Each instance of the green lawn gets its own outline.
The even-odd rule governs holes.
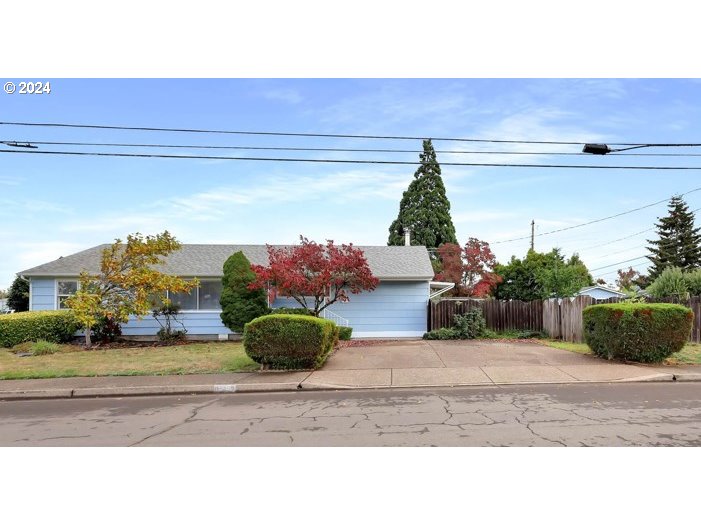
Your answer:
[[[681,351],[674,354],[662,362],[669,365],[690,364],[701,364],[701,344],[687,343]],[[549,340],[542,340],[543,344],[556,348],[573,352],[584,354],[593,354],[590,348],[584,343],[570,343],[561,341]]]
[[[251,371],[260,367],[245,354],[242,344],[237,342],[205,342],[163,347],[140,347],[88,350],[76,345],[60,345],[59,351],[50,355],[38,355],[20,358],[8,349],[0,349],[0,379],[22,379],[88,376],[161,375],[170,375]]]

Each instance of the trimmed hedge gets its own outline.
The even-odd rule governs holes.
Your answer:
[[[293,307],[279,307],[281,308],[276,308],[272,310],[271,314],[283,314],[304,315],[313,316],[313,312],[305,308],[301,307],[291,308]]]
[[[243,337],[244,348],[247,355],[256,362],[274,369],[310,369],[320,367],[333,349],[339,335],[338,327],[331,321],[311,316],[292,314],[272,314],[257,318],[245,325]]]
[[[585,341],[596,355],[610,359],[614,358],[642,362],[659,362],[682,349],[689,337],[693,321],[693,311],[683,306],[672,304],[619,303],[611,304],[592,305],[583,310],[583,329]]]
[[[339,332],[339,339],[342,340],[350,340],[352,335],[352,331],[353,329],[354,328],[350,327],[338,326]]]
[[[0,316],[0,346],[11,347],[29,341],[37,341],[42,340],[50,342],[59,343],[70,341],[80,326],[73,313],[69,310],[36,311],[8,314]]]

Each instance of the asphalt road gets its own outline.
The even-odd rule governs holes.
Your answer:
[[[0,401],[0,445],[9,446],[443,446],[701,446],[701,383],[636,383],[624,384],[549,385],[528,386],[278,393],[15,401]]]

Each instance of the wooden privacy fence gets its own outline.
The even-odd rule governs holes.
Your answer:
[[[497,331],[514,329],[543,331],[550,337],[576,343],[583,342],[583,331],[582,312],[588,305],[621,302],[619,298],[596,300],[587,295],[573,298],[555,299],[527,302],[490,299],[483,300],[464,298],[445,299],[435,302],[429,301],[427,330],[453,326],[453,315],[462,314],[476,307],[482,310],[488,328]],[[648,302],[678,303],[691,308],[694,314],[694,322],[689,340],[696,343],[701,343],[701,296],[696,296],[684,301],[672,298],[662,299],[647,299]]]
[[[525,302],[516,300],[512,301],[489,299],[483,300],[464,298],[458,299],[446,299],[436,302],[429,301],[428,310],[428,331],[436,329],[453,326],[453,315],[458,314],[463,314],[473,308],[480,308],[485,318],[487,328],[498,331],[503,330],[515,329],[534,330],[538,331],[542,330],[543,320],[543,301],[537,301]]]
[[[551,337],[577,343],[583,342],[583,333],[582,312],[585,307],[594,304],[619,303],[623,299],[615,298],[600,300],[593,299],[588,296],[580,296],[575,298],[555,299],[544,300],[543,311],[543,331]],[[646,302],[655,303],[677,303],[691,308],[694,314],[694,321],[690,335],[689,340],[696,343],[701,342],[701,297],[696,296],[686,300],[680,300],[673,298],[658,299],[646,298]]]
[[[579,296],[574,298],[556,299],[551,299],[543,301],[543,331],[553,338],[560,339],[571,342],[582,342],[583,327],[582,316],[583,309],[598,302],[590,296]]]

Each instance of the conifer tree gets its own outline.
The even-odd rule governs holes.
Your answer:
[[[699,232],[701,228],[696,228],[694,223],[695,219],[693,212],[689,211],[687,204],[680,196],[673,196],[668,205],[668,215],[660,219],[656,226],[659,238],[655,240],[648,240],[651,246],[647,248],[652,254],[646,257],[653,263],[649,273],[651,280],[657,278],[665,268],[673,266],[685,270],[695,269],[701,266],[701,236]]]
[[[441,176],[441,170],[431,140],[423,140],[423,151],[420,155],[421,164],[414,175],[414,179],[404,193],[400,203],[399,213],[397,219],[393,221],[389,229],[388,245],[397,246],[405,244],[404,232],[406,227],[410,229],[412,245],[424,245],[428,248],[437,248],[445,243],[452,243],[457,244],[455,229],[450,214],[450,205]]]
[[[256,275],[252,270],[250,262],[240,250],[229,257],[223,266],[222,290],[220,301],[222,308],[221,318],[224,325],[234,332],[242,332],[245,324],[258,317],[267,314],[270,310],[267,304],[267,297],[265,289],[253,289],[249,287],[256,279]]]
[[[7,300],[7,304],[10,309],[16,312],[20,312],[29,310],[29,282],[21,277],[17,276],[8,290]]]

